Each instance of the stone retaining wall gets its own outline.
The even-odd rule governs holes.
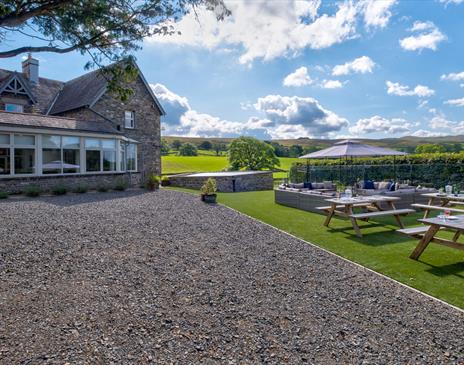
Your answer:
[[[215,176],[213,177],[216,181],[218,192],[239,192],[248,191],[269,190],[273,190],[273,176],[272,172],[258,172],[255,174],[229,176]],[[182,174],[180,175],[174,175],[169,177],[171,185],[179,187],[182,187],[194,189],[200,189],[202,185],[206,182],[209,176],[196,176],[189,174]]]
[[[95,174],[77,175],[55,176],[36,176],[28,178],[23,177],[0,179],[0,191],[5,191],[11,194],[21,193],[29,186],[39,186],[42,191],[48,191],[57,186],[64,186],[70,190],[72,190],[80,185],[84,185],[89,189],[95,189],[98,187],[103,185],[111,188],[121,179],[127,182],[130,187],[139,186],[141,182],[141,173],[131,173],[130,175],[127,173],[109,173],[107,174]]]

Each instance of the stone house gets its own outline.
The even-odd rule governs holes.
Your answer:
[[[39,61],[29,56],[22,64],[22,72],[0,69],[0,190],[16,193],[21,191],[28,185],[37,185],[46,190],[57,185],[72,187],[83,185],[93,188],[103,184],[110,185],[123,178],[131,185],[138,185],[151,173],[159,175],[161,171],[160,132],[160,116],[166,114],[140,70],[135,80],[126,86],[134,91],[127,101],[122,101],[108,89],[107,80],[98,70],[88,73],[66,82],[39,77]]]

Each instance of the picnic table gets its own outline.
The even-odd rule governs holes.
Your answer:
[[[439,217],[435,218],[418,219],[418,221],[426,225],[422,227],[416,227],[397,230],[401,233],[420,239],[416,247],[409,257],[412,259],[417,260],[431,242],[460,250],[464,250],[464,244],[456,242],[460,235],[464,230],[464,215],[444,218]],[[455,233],[451,240],[435,236],[441,230],[449,230]]]
[[[422,194],[422,196],[430,198],[427,205],[418,205],[416,204],[412,206],[418,207],[424,209],[424,219],[428,217],[431,210],[445,210],[449,207],[459,204],[464,204],[464,194],[450,194],[430,193]],[[464,210],[454,209],[452,211],[459,213],[464,213]]]
[[[413,209],[396,209],[394,202],[401,199],[398,197],[391,197],[379,195],[375,195],[373,196],[364,196],[348,198],[339,198],[325,199],[330,205],[326,207],[318,207],[318,209],[326,212],[327,216],[324,225],[328,227],[333,216],[339,216],[349,218],[355,232],[358,237],[363,237],[357,221],[359,219],[367,221],[370,218],[389,215],[394,217],[401,228],[405,228],[400,218],[401,215],[403,215],[415,212]],[[353,208],[361,208],[365,211],[361,213],[354,213]],[[389,209],[383,210],[380,203],[386,203]]]

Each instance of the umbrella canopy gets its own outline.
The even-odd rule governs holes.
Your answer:
[[[59,160],[55,161],[52,161],[43,165],[43,169],[54,169],[52,170],[64,168],[65,169],[76,169],[81,167],[78,165],[71,164],[65,163]]]
[[[398,151],[391,149],[378,147],[360,143],[360,142],[352,140],[345,140],[335,144],[334,146],[318,151],[301,156],[298,158],[315,159],[329,158],[352,157],[364,157],[387,156],[399,156],[406,155],[406,153]]]

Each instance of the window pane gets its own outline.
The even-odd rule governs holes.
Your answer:
[[[66,173],[76,173],[80,171],[80,151],[75,149],[70,149],[68,150],[64,149],[63,152],[63,161],[64,159],[63,172]]]
[[[108,139],[103,139],[102,142],[102,147],[105,149],[116,149],[116,140]]]
[[[12,112],[17,112],[22,113],[23,111],[23,105],[15,104],[5,104],[5,111]]]
[[[100,164],[100,151],[86,151],[86,170],[89,172],[101,171]]]
[[[42,138],[42,143],[43,147],[52,148],[61,148],[61,138],[60,136],[44,135]]]
[[[33,135],[23,135],[15,134],[14,137],[14,144],[17,145],[35,145],[35,136]]]
[[[116,169],[116,152],[112,151],[104,151],[103,154],[103,170],[106,171],[115,171]]]
[[[100,140],[98,139],[90,138],[86,138],[85,141],[85,148],[88,149],[99,149],[100,147]]]
[[[14,152],[15,174],[29,174],[34,173],[35,163],[35,149],[18,148],[14,148]]]
[[[136,145],[134,144],[128,144],[127,149],[127,170],[130,171],[134,171],[136,168]]]
[[[42,169],[44,174],[58,174],[62,173],[62,169],[63,165],[61,159],[61,149],[43,149],[43,158],[42,156],[43,162]]]
[[[0,175],[6,175],[10,174],[10,149],[8,148],[0,148]]]
[[[120,169],[121,171],[125,171],[126,169],[125,152],[125,146],[121,146],[120,153]]]
[[[64,137],[63,135],[62,140],[62,144],[63,148],[68,148],[66,149],[75,148],[79,149],[80,147],[80,138],[78,137]]]
[[[128,128],[134,128],[134,124],[135,114],[133,111],[125,111],[125,127]]]
[[[7,134],[0,134],[0,144],[6,144],[6,145],[10,144],[10,136]]]

